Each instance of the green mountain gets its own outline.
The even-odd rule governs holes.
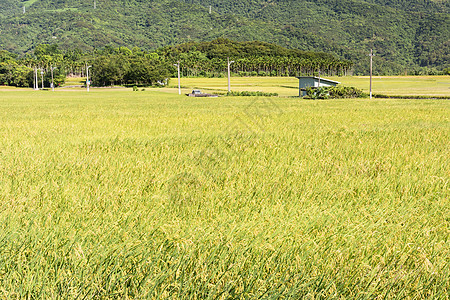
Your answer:
[[[340,58],[353,60],[356,74],[368,73],[368,53],[372,47],[375,52],[375,72],[381,74],[395,74],[407,72],[428,72],[449,67],[450,57],[450,0],[249,0],[232,1],[226,0],[85,0],[27,0],[3,0],[0,9],[0,48],[20,54],[30,52],[36,45],[44,43],[58,43],[60,48],[90,50],[108,45],[113,46],[139,47],[146,50],[193,41],[208,41],[222,37],[238,41],[250,41],[257,40],[277,44],[285,47],[307,51],[322,51],[334,54]]]

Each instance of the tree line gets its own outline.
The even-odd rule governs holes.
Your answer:
[[[245,42],[238,42],[222,38],[207,42],[190,42],[175,46],[164,47],[160,51],[164,56],[173,61],[182,61],[181,68],[184,76],[203,76],[208,77],[223,76],[224,72],[227,68],[227,57],[234,61],[230,68],[235,75],[246,76],[289,76],[312,75],[320,71],[322,74],[331,75],[346,75],[351,69],[353,65],[351,61],[337,58],[331,54],[322,52],[304,51],[296,49],[289,49],[276,45],[259,41]]]
[[[56,86],[63,84],[67,76],[75,76],[86,77],[86,70],[89,69],[91,84],[95,86],[122,85],[164,85],[167,78],[177,75],[174,64],[180,62],[182,76],[205,77],[222,77],[226,75],[228,58],[234,62],[231,66],[232,76],[287,76],[312,75],[320,72],[325,75],[345,75],[351,70],[352,62],[348,60],[341,60],[328,53],[288,49],[272,44],[260,42],[237,42],[226,39],[217,39],[210,42],[188,43],[158,49],[152,52],[144,51],[136,47],[130,49],[126,47],[113,48],[109,46],[91,51],[82,51],[78,49],[62,50],[55,44],[42,44],[37,46],[32,53],[20,57],[5,50],[0,51],[0,84],[24,87],[32,87],[35,81],[34,76],[38,72],[39,82],[43,81],[44,86],[49,86],[52,79],[51,74],[53,69],[53,81]]]

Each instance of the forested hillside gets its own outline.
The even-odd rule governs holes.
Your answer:
[[[165,46],[194,41],[209,41],[222,37],[238,41],[250,41],[257,40],[277,44],[288,48],[306,51],[321,51],[331,53],[342,59],[353,60],[355,74],[367,73],[369,48],[375,48],[375,73],[381,74],[418,73],[432,73],[448,67],[450,59],[449,0],[314,0],[242,0],[238,1],[216,0],[94,0],[87,1],[75,0],[27,0],[3,0],[0,9],[0,48],[20,54],[34,51],[35,45],[56,43],[62,48],[88,50],[102,48],[107,45],[114,46],[140,47],[145,50],[153,50]]]

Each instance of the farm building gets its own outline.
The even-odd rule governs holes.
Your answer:
[[[311,87],[318,87],[325,86],[323,87],[334,86],[335,86],[341,83],[340,82],[318,77],[306,76],[305,76],[296,77],[299,79],[299,96],[305,96],[306,94],[306,88]]]

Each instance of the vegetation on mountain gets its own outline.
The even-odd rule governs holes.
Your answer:
[[[138,47],[146,51],[154,51],[159,48],[183,43],[208,41],[223,38],[239,41],[262,41],[280,45],[287,48],[332,53],[339,58],[354,61],[354,74],[368,74],[368,50],[374,48],[376,55],[374,74],[436,74],[449,67],[450,56],[449,1],[411,0],[296,0],[243,0],[239,1],[217,0],[204,1],[200,0],[97,0],[95,10],[93,1],[63,0],[58,1],[42,0],[29,1],[5,0],[0,9],[0,48],[18,54],[31,53],[38,44],[57,44],[63,49],[90,51],[109,45],[114,48],[125,46],[129,48]],[[23,15],[23,5],[27,11]]]

